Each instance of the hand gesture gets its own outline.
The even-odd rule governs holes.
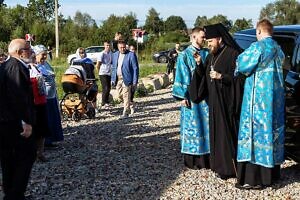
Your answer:
[[[222,79],[222,74],[217,72],[217,71],[212,70],[211,72],[210,70],[210,78],[213,79]]]
[[[181,101],[181,106],[188,107],[189,109],[191,105],[190,104],[188,100],[186,99],[185,99]]]
[[[32,126],[29,124],[24,123],[22,126],[23,126],[23,132],[20,133],[20,135],[25,137],[26,138],[30,137],[32,133]]]
[[[201,62],[201,56],[200,55],[196,50],[193,54],[193,56],[198,66]]]

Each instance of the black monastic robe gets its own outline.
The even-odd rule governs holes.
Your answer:
[[[228,46],[223,46],[214,54],[209,54],[204,64],[200,64],[196,69],[191,82],[190,91],[191,100],[196,103],[206,98],[208,99],[209,113],[210,145],[210,163],[211,169],[217,173],[222,178],[236,177],[236,158],[237,136],[238,127],[237,120],[239,116],[239,108],[240,99],[235,98],[242,96],[237,92],[234,77],[235,63],[239,52]],[[211,70],[211,66],[213,66],[214,70],[222,74],[222,79],[219,80],[210,78],[209,74]]]

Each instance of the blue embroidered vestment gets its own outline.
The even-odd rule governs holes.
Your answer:
[[[284,60],[284,54],[279,46],[270,36],[254,43],[238,57],[237,62],[236,74],[240,73],[247,76],[245,83],[238,139],[238,149],[237,162],[243,162],[247,161],[262,166],[271,168],[275,165],[281,164],[284,160],[284,145],[285,123],[285,95],[283,75],[282,65]]]
[[[190,101],[191,108],[181,107],[180,131],[181,141],[181,152],[186,154],[195,155],[202,155],[210,153],[209,138],[208,106],[205,100],[204,100],[198,104],[196,104]],[[177,59],[176,70],[176,74],[174,83],[173,88],[173,95],[175,98],[183,100],[184,99],[190,100],[188,88],[190,84],[193,73],[196,67],[196,63],[193,54],[197,49],[191,45],[180,53]],[[198,52],[201,57],[203,63],[208,53],[208,49],[202,49]]]

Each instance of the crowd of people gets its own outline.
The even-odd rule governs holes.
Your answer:
[[[243,52],[222,24],[215,24],[206,26],[202,29],[197,27],[192,30],[191,38],[192,44],[179,55],[177,60],[175,81],[173,87],[173,96],[181,102],[181,121],[180,125],[181,151],[184,157],[184,163],[187,168],[200,169],[205,168],[210,169],[216,173],[218,177],[225,180],[229,178],[237,178],[236,187],[242,189],[261,189],[271,185],[280,178],[280,165],[284,160],[285,108],[285,93],[282,67],[285,56],[279,45],[272,38],[273,25],[266,18],[257,23],[256,30],[257,41]],[[207,43],[208,49],[202,47],[204,39]]]
[[[191,44],[183,51],[179,53],[179,42],[170,54],[171,59],[168,68],[168,73],[174,72],[173,96],[181,102],[180,136],[181,140],[181,149],[186,167],[194,169],[208,168],[215,172],[220,179],[237,178],[236,188],[245,189],[260,189],[271,185],[280,178],[280,165],[284,160],[285,99],[282,65],[285,57],[280,47],[272,38],[273,25],[267,20],[263,19],[257,23],[256,31],[257,41],[243,52],[222,24],[207,25],[203,28],[197,27],[193,28],[190,36]],[[2,172],[2,182],[5,199],[23,199],[33,164],[36,160],[44,163],[48,160],[44,154],[44,146],[55,147],[55,142],[64,140],[59,109],[54,70],[47,60],[48,49],[43,45],[32,46],[23,39],[14,39],[8,45],[8,57],[0,49],[0,156]],[[77,57],[72,63],[74,70],[68,69],[65,73],[84,71],[83,81],[90,80],[94,81],[94,89],[91,95],[95,107],[98,90],[94,71],[97,69],[102,89],[102,99],[100,108],[108,108],[110,103],[109,98],[111,87],[115,87],[123,101],[123,111],[120,119],[129,117],[135,113],[135,105],[133,98],[137,86],[139,75],[139,65],[134,46],[128,46],[123,38],[121,32],[117,32],[113,41],[104,41],[104,48],[97,60],[96,66],[86,55],[85,49],[81,47],[76,50]],[[206,40],[208,48],[203,47]]]
[[[35,161],[42,162],[47,162],[48,160],[44,153],[45,146],[50,147],[56,147],[56,142],[64,140],[56,88],[55,73],[47,59],[50,50],[43,45],[37,45],[33,46],[27,41],[21,39],[13,39],[8,46],[8,57],[1,48],[0,55],[0,92],[1,96],[0,105],[0,157],[2,172],[2,183],[4,195],[4,199],[13,200],[25,199],[24,195],[26,190],[32,167]],[[122,39],[122,35],[118,31],[114,42],[104,41],[105,48],[97,60],[96,67],[99,73],[102,89],[103,90],[101,107],[109,106],[109,97],[111,85],[116,86],[123,99],[124,105],[124,109],[120,118],[125,118],[134,113],[134,108],[133,95],[138,82],[139,70],[139,66],[137,57],[134,51],[134,46],[126,47],[126,42]],[[72,63],[65,73],[83,71],[78,74],[84,81],[91,80],[94,82],[92,91],[88,97],[96,104],[96,96],[98,92],[98,88],[95,82],[96,78],[94,72],[95,66],[91,59],[86,57],[86,53],[84,48],[81,47],[76,50],[77,57]],[[111,44],[114,44],[116,49],[111,49]]]

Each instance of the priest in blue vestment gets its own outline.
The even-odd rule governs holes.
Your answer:
[[[280,165],[284,160],[284,145],[285,123],[285,92],[282,65],[285,57],[283,52],[277,42],[272,39],[273,26],[268,20],[264,19],[257,23],[256,34],[257,40],[237,58],[237,66],[235,74],[242,74],[246,76],[240,121],[238,137],[238,152],[237,156],[238,166],[238,178],[236,187],[244,189],[260,189],[266,186],[269,186],[280,177]]]
[[[191,40],[192,44],[179,54],[177,60],[175,80],[173,86],[173,96],[181,102],[180,134],[181,144],[181,152],[184,156],[184,163],[186,167],[194,169],[209,168],[209,155],[210,151],[209,136],[209,126],[208,107],[206,101],[204,100],[199,103],[194,103],[190,101],[189,87],[192,75],[197,65],[194,56],[196,55],[201,57],[201,62],[204,62],[206,57],[208,54],[208,50],[202,47],[205,37],[205,33],[203,29],[199,27],[195,27],[192,31],[191,36]]]

